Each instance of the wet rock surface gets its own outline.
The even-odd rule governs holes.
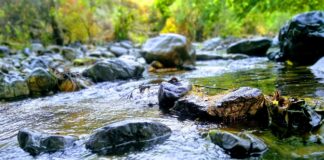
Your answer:
[[[208,112],[210,115],[232,120],[239,119],[243,119],[247,117],[256,115],[256,113],[264,107],[264,96],[261,91],[261,90],[255,88],[247,87],[242,87],[238,89],[231,92],[215,102],[214,105],[209,106]]]
[[[60,53],[64,56],[63,57],[69,61],[73,61],[75,59],[83,57],[83,53],[79,50],[71,47],[63,47],[61,51],[63,53]]]
[[[210,51],[214,50],[221,44],[222,40],[220,37],[216,37],[211,39],[210,39],[203,42],[202,46],[202,50],[205,51]]]
[[[274,51],[267,53],[267,56],[269,60],[277,62],[284,62],[286,59],[285,60],[284,55],[281,51],[280,53],[280,50],[275,50],[277,51]]]
[[[288,137],[292,135],[297,135],[304,134],[308,132],[313,131],[317,129],[321,126],[322,122],[322,116],[314,111],[315,110],[306,104],[305,105],[305,101],[293,98],[287,99],[281,98],[278,100],[278,104],[267,104],[267,106],[270,118],[270,126],[272,130],[277,136],[282,137]]]
[[[9,47],[5,46],[0,46],[0,58],[7,56],[10,54],[10,50]]]
[[[142,76],[142,72],[144,71],[144,67],[139,63],[130,59],[111,59],[113,60],[109,60],[98,62],[89,68],[85,70],[82,74],[83,76],[91,78],[94,82],[98,82],[111,81],[119,79],[123,80],[133,78],[137,78]]]
[[[108,45],[108,50],[112,53],[117,57],[119,57],[125,55],[131,55],[135,56],[135,53],[133,51],[135,47],[133,43],[130,41],[124,40],[124,41],[112,43]]]
[[[34,156],[43,153],[51,153],[59,151],[63,151],[65,148],[72,147],[77,139],[77,138],[72,136],[52,135],[44,133],[39,132],[34,130],[23,128],[25,129],[20,129],[18,133],[18,142],[20,147],[25,151]]]
[[[232,158],[239,158],[256,157],[262,155],[267,149],[267,145],[261,140],[257,138],[251,134],[245,133],[239,133],[238,135],[232,134],[233,133],[217,130],[213,130],[209,132],[209,136],[212,142],[218,145],[225,150],[230,154]]]
[[[125,48],[121,46],[113,46],[115,45],[111,46],[110,45],[109,49],[114,55],[118,57],[123,55],[127,55],[128,54],[128,50]]]
[[[29,96],[29,92],[30,92],[26,81],[20,76],[19,75],[15,75],[5,74],[0,72],[0,99],[8,99],[10,100],[17,99]]]
[[[184,65],[191,65],[195,64],[195,52],[192,48],[191,45],[184,36],[176,34],[162,34],[162,35],[149,39],[143,44],[142,49],[145,60],[146,59],[147,63],[150,63],[154,61],[158,61],[162,63],[165,67],[180,67]]]
[[[191,85],[187,83],[180,82],[176,79],[172,79],[168,82],[162,82],[159,89],[158,94],[158,100],[160,109],[164,111],[167,111],[174,106],[175,101],[182,97],[186,94],[191,90]]]
[[[272,43],[272,40],[267,38],[253,38],[255,39],[242,40],[233,44],[230,45],[227,49],[227,53],[240,53],[252,56],[265,56],[267,51],[270,47]]]
[[[194,120],[198,119],[202,121],[207,120],[211,120],[212,118],[208,113],[208,105],[209,107],[208,101],[205,100],[200,97],[198,97],[193,95],[189,95],[182,98],[181,98],[175,102],[174,107],[171,108],[171,113],[175,114],[175,115],[179,116],[179,118],[183,120],[185,119],[189,119]]]
[[[248,58],[248,56],[244,54],[221,54],[206,52],[197,52],[196,56],[196,60],[198,61],[213,60],[235,60]]]
[[[121,154],[132,151],[138,151],[142,149],[164,141],[169,137],[171,133],[171,129],[165,125],[161,123],[157,122],[142,120],[124,120],[126,121],[117,122],[106,126],[95,131],[95,133],[91,135],[89,140],[86,143],[86,148],[90,149],[91,151],[96,153],[105,155],[114,154]]]
[[[27,82],[29,90],[32,95],[45,95],[51,92],[53,92],[57,90],[57,85],[58,79],[49,71],[42,68],[35,68],[27,77]]]
[[[322,57],[322,58],[318,60],[315,64],[310,67],[311,71],[315,74],[314,75],[320,78],[323,78],[324,76],[324,57]]]
[[[265,57],[251,57],[240,54],[222,54],[222,48],[238,39],[223,40],[211,51],[201,51],[200,44],[197,44],[198,54],[203,53],[200,58],[206,60],[197,62],[196,70],[178,70],[179,66],[171,68],[158,61],[153,61],[150,66],[160,71],[148,73],[147,64],[140,53],[141,49],[127,41],[117,42],[102,46],[72,44],[66,47],[77,51],[63,54],[64,46],[51,46],[45,47],[38,44],[33,45],[34,49],[26,49],[13,54],[13,51],[0,60],[0,68],[4,78],[0,80],[6,86],[0,92],[6,98],[34,95],[34,97],[20,101],[0,102],[0,159],[35,159],[17,146],[16,132],[22,127],[35,128],[66,135],[73,134],[82,138],[75,147],[58,150],[63,152],[45,151],[38,155],[38,159],[98,159],[103,158],[120,159],[181,159],[185,157],[189,159],[228,159],[230,152],[226,152],[217,145],[200,136],[202,131],[223,127],[236,130],[260,130],[251,122],[243,121],[247,117],[254,119],[254,113],[260,109],[271,109],[266,107],[260,108],[262,98],[257,94],[261,90],[266,94],[271,93],[277,89],[284,91],[284,95],[317,98],[321,101],[323,86],[320,77],[315,76],[306,68],[296,68],[284,66],[280,63],[269,62]],[[110,145],[116,150],[99,150],[94,151],[85,149],[85,144],[91,131],[101,126],[118,121],[124,122],[125,119],[135,119],[140,118],[161,122],[172,129],[172,133],[166,134],[169,139],[165,141],[153,138],[138,144],[128,139],[129,132],[123,129],[118,130],[124,134],[115,134],[116,137],[126,135],[117,145]],[[285,108],[280,106],[277,113],[275,109],[270,114],[262,114],[263,118],[272,118],[271,130],[259,131],[257,135],[269,144],[276,143],[282,139],[267,141],[269,137],[263,138],[264,135],[272,135],[271,131],[278,130],[281,134],[301,136],[305,133],[315,134],[323,121],[321,116],[314,112],[313,105],[309,108]],[[264,150],[264,145],[248,135],[236,135],[243,141],[253,144],[253,147],[244,152],[247,157],[257,155]],[[317,137],[311,139],[313,150],[308,148],[309,143],[302,145],[303,149],[308,151],[307,155],[320,154],[323,134],[319,133]],[[90,73],[94,78],[82,76],[86,71],[101,62],[109,65]],[[235,91],[223,95],[233,88],[237,88],[243,86],[260,87],[259,91],[251,92],[249,88],[239,93]],[[288,159],[296,154],[305,155],[303,150],[294,148],[284,150],[285,154],[289,154]],[[33,74],[37,77],[51,74],[45,78],[39,78],[37,85],[28,85],[28,78]],[[209,112],[222,99],[220,116],[215,112]],[[119,47],[128,52],[112,53],[109,46]],[[173,78],[169,81],[165,81],[176,75],[185,81],[179,81]],[[128,122],[120,126],[133,129]],[[194,85],[193,90],[186,83],[186,79]],[[239,96],[230,101],[229,95],[234,94]],[[34,74],[36,66],[42,68],[40,72]],[[53,77],[56,81],[55,85],[49,85]],[[312,71],[321,70],[321,66],[316,66]],[[35,97],[35,95],[52,95],[45,97]],[[133,133],[134,137],[146,137],[141,135]],[[32,95],[26,92],[32,87]],[[130,143],[122,143],[126,138]],[[137,133],[146,133],[139,129]],[[162,112],[165,107],[168,113]],[[97,82],[104,82],[95,84],[90,80]],[[274,117],[272,113],[276,113],[278,117]],[[186,68],[184,62],[181,68]],[[133,127],[140,128],[141,124]],[[302,139],[297,143],[304,143]],[[153,145],[163,141],[160,145]],[[255,96],[248,97],[249,93]],[[110,68],[112,72],[106,73]],[[101,76],[101,81],[96,80]],[[227,123],[229,118],[232,123]]]
[[[286,25],[282,27],[279,33],[279,37],[281,52],[283,52],[285,58],[290,60],[298,64],[303,65],[311,65],[313,64],[324,55],[324,51],[323,47],[324,43],[324,11],[311,11],[313,12],[308,12],[297,15],[290,20]]]

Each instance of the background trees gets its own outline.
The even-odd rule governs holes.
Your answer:
[[[72,43],[78,41],[85,43],[97,43],[112,40],[116,40],[131,39],[138,42],[144,41],[147,37],[166,32],[173,32],[183,34],[193,40],[198,41],[215,36],[236,36],[261,35],[267,35],[274,36],[282,25],[295,14],[306,11],[315,10],[324,10],[324,4],[319,0],[298,0],[300,1],[289,0],[180,0],[71,0],[0,0],[0,40],[2,43],[19,44],[25,44],[34,41],[39,41],[46,44],[52,43],[63,44]]]

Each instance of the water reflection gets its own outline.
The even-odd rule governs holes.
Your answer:
[[[318,94],[324,91],[324,86],[321,78],[316,78],[309,68],[305,67],[277,67],[276,74],[277,72],[276,85],[277,89],[284,95],[288,96],[305,97],[311,98],[314,97],[323,97],[319,95]]]

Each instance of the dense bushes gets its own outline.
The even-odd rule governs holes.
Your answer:
[[[148,37],[163,32],[174,32],[186,35],[190,39],[199,41],[214,36],[245,36],[258,34],[261,35],[275,35],[283,24],[296,13],[312,10],[324,10],[324,3],[320,3],[320,0],[310,0],[298,1],[288,0],[284,1],[280,0],[153,0],[55,0],[0,0],[0,41],[13,44],[15,43],[24,44],[28,43],[32,40],[36,41],[40,41],[46,44],[53,43],[72,43],[78,41],[86,43],[102,42],[112,40],[131,39],[140,42],[144,40]]]

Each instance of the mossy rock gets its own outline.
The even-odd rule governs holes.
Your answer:
[[[63,81],[59,83],[58,87],[60,91],[65,92],[70,92],[77,91],[79,89],[76,82],[70,79],[67,79],[63,80]]]
[[[74,60],[73,61],[73,65],[76,66],[90,65],[95,63],[96,61],[97,63],[97,59],[96,58],[92,58],[88,57],[86,58],[78,58]]]
[[[33,70],[27,78],[27,83],[29,88],[32,95],[43,95],[48,93],[57,89],[58,80],[53,74],[46,70],[42,68],[35,68],[37,69]]]

